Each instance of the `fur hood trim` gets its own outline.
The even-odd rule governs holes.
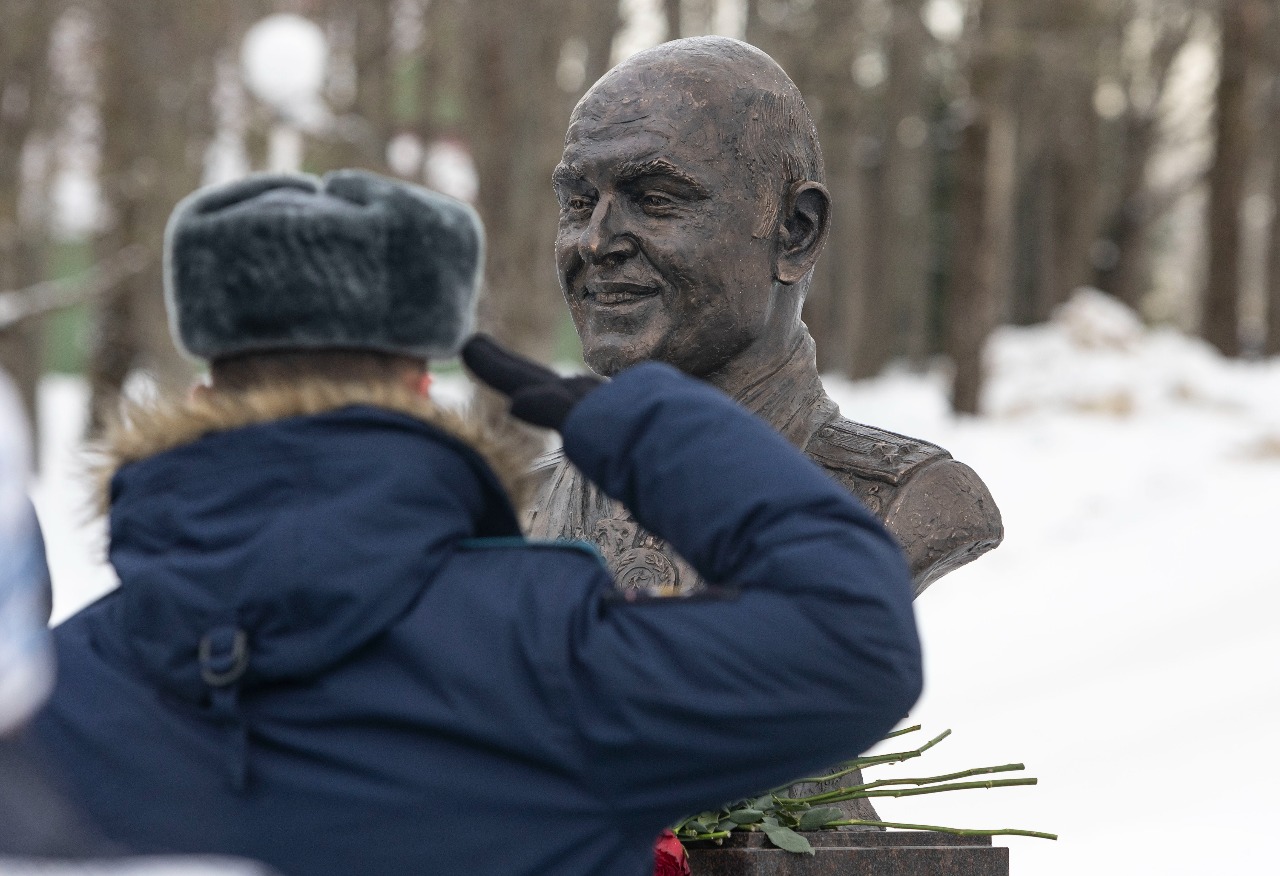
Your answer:
[[[484,426],[472,412],[459,413],[439,406],[398,383],[345,383],[323,380],[311,380],[242,392],[198,391],[187,396],[124,404],[119,414],[108,424],[99,448],[97,470],[101,511],[109,509],[111,478],[123,467],[195,441],[209,434],[292,417],[320,414],[355,405],[368,405],[407,415],[448,433],[478,452],[498,478],[519,514],[527,506],[533,484],[529,475],[531,456],[516,434]]]

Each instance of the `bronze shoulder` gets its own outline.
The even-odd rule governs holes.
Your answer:
[[[1003,538],[1003,526],[1000,512],[987,486],[969,466],[948,457],[921,467],[900,490],[886,511],[885,523],[902,544],[911,566],[917,596],[937,579],[995,548]]]
[[[984,482],[970,467],[956,460],[943,448],[925,441],[839,418],[820,429],[805,451],[869,506],[901,544],[910,566],[917,596],[936,579],[995,548],[1004,537],[1000,512]]]

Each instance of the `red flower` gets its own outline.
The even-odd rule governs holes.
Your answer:
[[[691,872],[686,852],[681,842],[670,829],[665,829],[657,840],[654,847],[655,861],[655,876],[690,876]]]

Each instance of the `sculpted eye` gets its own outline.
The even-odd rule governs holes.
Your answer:
[[[647,192],[638,199],[641,207],[648,212],[664,212],[676,204],[673,199],[663,194],[654,192]]]
[[[584,195],[574,194],[567,197],[563,202],[564,209],[569,212],[578,213],[588,211],[594,206],[594,200]]]

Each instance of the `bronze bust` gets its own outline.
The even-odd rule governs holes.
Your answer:
[[[553,179],[561,210],[555,249],[561,285],[590,367],[606,377],[645,358],[664,361],[713,384],[766,420],[865,502],[899,540],[910,562],[917,595],[936,579],[997,546],[1003,535],[1000,513],[980,477],[938,446],[844,419],[824,391],[816,369],[814,343],[799,315],[815,264],[827,237],[831,209],[815,127],[796,87],[770,56],[742,42],[718,36],[672,41],[636,55],[611,70],[587,92],[572,113],[564,152]],[[557,451],[536,463],[539,489],[528,520],[530,537],[584,539],[597,545],[623,588],[654,595],[688,594],[703,586],[684,561],[579,475]]]

